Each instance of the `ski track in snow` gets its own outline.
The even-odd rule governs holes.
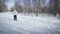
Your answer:
[[[13,13],[11,12],[7,12],[3,13],[0,13],[0,34],[60,34],[60,19],[58,19],[52,16],[51,17],[41,16],[36,17],[38,16],[29,16],[21,14],[19,14],[17,15],[18,19],[19,20],[15,21],[13,19]]]

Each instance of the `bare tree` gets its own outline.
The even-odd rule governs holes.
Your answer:
[[[2,12],[6,10],[7,10],[7,8],[5,4],[5,0],[0,0],[0,12]]]
[[[30,2],[30,0],[24,0],[24,5],[25,13],[28,13],[29,14]]]
[[[21,6],[19,2],[15,2],[15,9],[19,12],[23,12],[22,6]]]

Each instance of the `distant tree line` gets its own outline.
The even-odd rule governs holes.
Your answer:
[[[13,7],[11,7],[11,11],[13,11],[15,8],[18,12],[22,13],[26,14],[25,13],[31,14],[29,13],[35,13],[38,17],[38,14],[45,13],[56,15],[56,14],[60,14],[60,0],[23,0],[24,6],[21,5],[21,3],[16,1],[15,4],[15,6]],[[5,8],[7,8],[5,4],[3,3],[5,2],[1,2],[5,0],[0,0],[0,13],[3,9],[2,10],[3,6],[5,10]]]
[[[55,15],[58,14],[56,13],[60,14],[60,0],[31,0],[33,1],[29,0],[24,0],[24,9],[23,10],[28,13],[36,13],[34,14],[38,15],[38,13],[47,13]]]

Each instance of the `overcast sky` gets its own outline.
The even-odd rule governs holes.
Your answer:
[[[6,0],[5,4],[7,5],[8,9],[11,9],[9,8],[14,7],[14,3],[15,1],[19,2],[22,6],[24,5],[23,0]]]

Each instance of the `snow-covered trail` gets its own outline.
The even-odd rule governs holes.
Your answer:
[[[16,21],[13,20],[13,13],[12,12],[9,12],[5,13],[0,13],[0,34],[60,34],[60,19],[58,19],[54,17],[50,16],[52,17],[41,16],[37,17],[38,16],[27,16],[20,14],[18,14],[18,20]]]

